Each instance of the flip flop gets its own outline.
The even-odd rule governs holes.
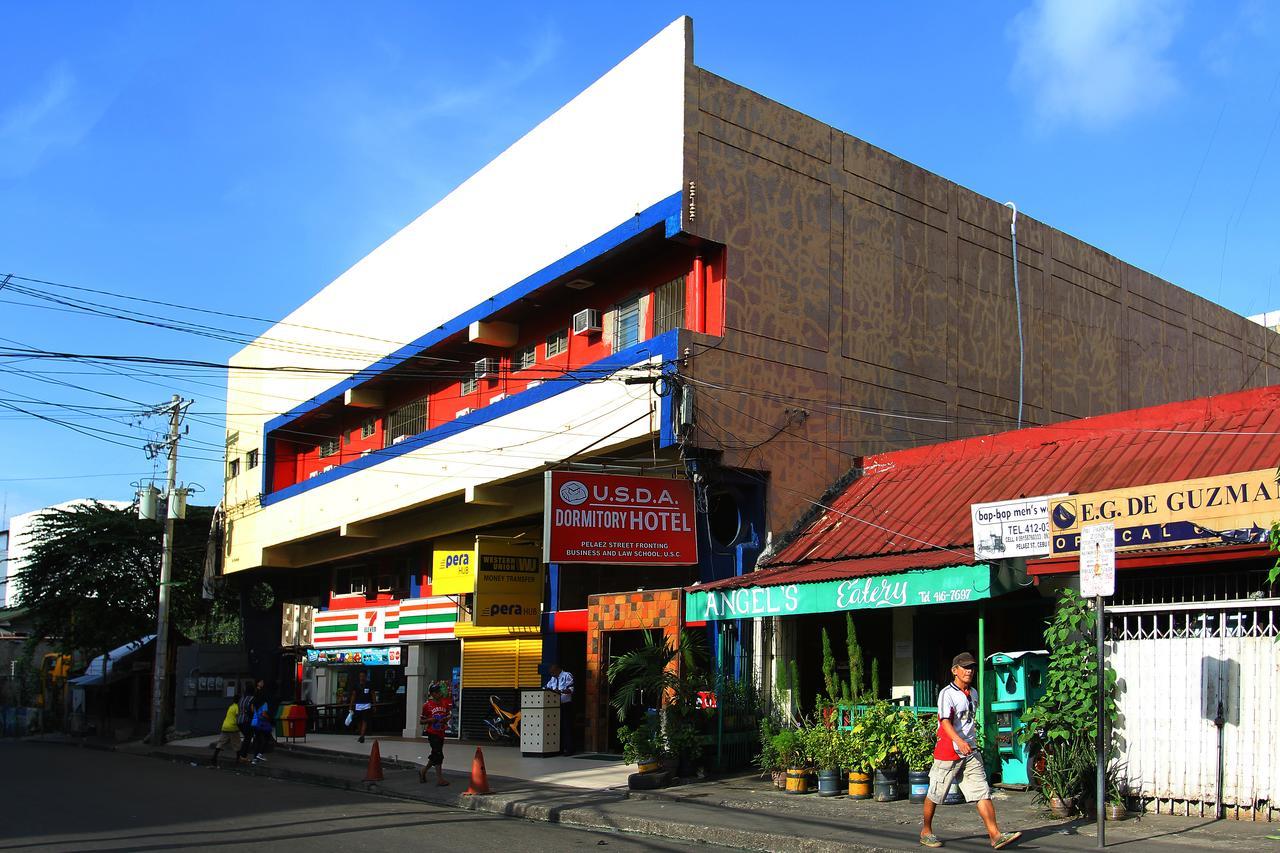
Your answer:
[[[919,839],[920,845],[929,848],[939,848],[943,846],[943,842],[935,835],[930,833],[931,834],[922,834]]]
[[[447,786],[451,783],[447,780],[439,780],[437,783],[438,786]]]
[[[993,841],[991,845],[993,849],[1001,849],[1016,841],[1021,837],[1022,833],[1018,831],[1016,832],[1006,832],[1001,834],[997,839]]]

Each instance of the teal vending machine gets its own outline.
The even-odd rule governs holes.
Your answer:
[[[1049,654],[1043,650],[993,653],[987,660],[987,683],[992,686],[989,706],[994,724],[996,746],[1000,763],[1002,784],[1025,785],[1030,783],[1028,749],[1019,740],[1023,713],[1045,694]]]

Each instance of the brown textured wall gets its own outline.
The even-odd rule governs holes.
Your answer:
[[[688,373],[695,382],[700,445],[725,449],[725,464],[769,472],[769,528],[781,533],[862,454],[1013,428],[1018,392],[1018,351],[1008,208],[742,87],[691,66],[688,75],[686,186],[695,188],[696,207],[683,213],[685,231],[727,246],[726,333],[723,340],[695,339]],[[1024,424],[1046,423],[1235,390],[1276,380],[1280,346],[1266,329],[1031,218],[1018,215],[1018,257],[1025,341]]]

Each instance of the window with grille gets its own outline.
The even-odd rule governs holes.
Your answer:
[[[233,479],[239,475],[240,461],[238,458],[229,460],[227,466],[227,479]]]
[[[513,365],[516,370],[522,370],[532,368],[536,363],[536,345],[530,345],[518,351],[513,359]]]
[[[568,343],[568,328],[557,330],[546,338],[546,353],[548,358],[559,355],[567,351]]]
[[[403,436],[411,436],[423,432],[427,429],[428,407],[428,397],[423,397],[391,411],[387,416],[385,422],[384,445],[389,446],[395,443],[397,439]],[[370,435],[372,434],[372,419],[367,423],[371,426]]]
[[[478,382],[474,375],[469,377],[464,377],[461,381],[460,393],[465,396],[473,393],[477,390]]]
[[[374,435],[376,426],[374,418],[369,418],[362,423],[360,430],[361,438],[368,438]]]
[[[614,350],[625,349],[638,343],[640,339],[640,301],[638,295],[621,303],[616,307],[615,338]]]
[[[319,448],[319,455],[321,459],[339,454],[339,438],[335,437],[323,439],[320,443]]]
[[[255,469],[259,463],[259,449],[251,449],[246,454],[245,459],[246,469],[249,470]]]
[[[656,288],[654,295],[654,336],[682,327],[684,323],[686,277],[681,276]]]

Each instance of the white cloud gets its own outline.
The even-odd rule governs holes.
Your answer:
[[[65,62],[59,62],[52,67],[38,86],[10,104],[0,108],[0,176],[8,178],[21,176],[34,168],[53,152],[74,147],[95,125],[105,108],[105,104],[91,106],[86,104],[75,75]]]
[[[1036,0],[1031,7],[1015,17],[1009,32],[1018,45],[1012,80],[1015,87],[1028,95],[1038,120],[1045,125],[1076,124],[1090,128],[1105,127],[1155,107],[1175,94],[1179,87],[1175,69],[1167,53],[1182,20],[1183,0]]]

